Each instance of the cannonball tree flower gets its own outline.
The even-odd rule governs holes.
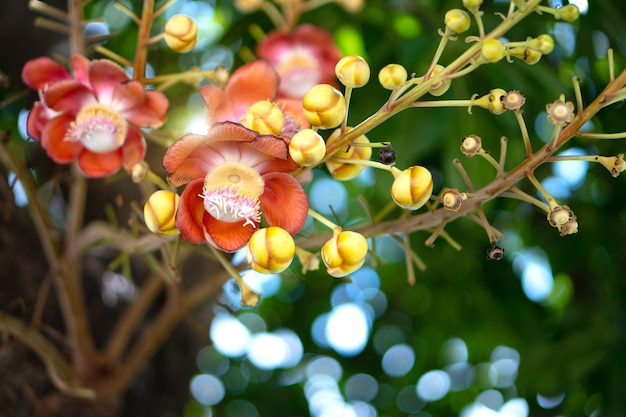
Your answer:
[[[302,99],[310,88],[318,84],[335,84],[335,66],[342,56],[340,51],[333,41],[332,35],[328,32],[311,24],[305,24],[298,26],[292,33],[279,30],[271,33],[258,45],[257,52],[258,56],[269,61],[276,70],[280,78],[279,94],[283,97]]]
[[[139,81],[129,79],[122,67],[108,60],[91,60],[76,54],[71,60],[73,76],[59,63],[47,57],[40,57],[27,62],[22,70],[22,79],[30,87],[39,91],[40,99],[32,108],[27,119],[27,131],[30,137],[40,141],[49,156],[57,163],[66,164],[76,160],[80,170],[88,177],[101,177],[113,174],[123,167],[130,172],[135,164],[143,160],[147,146],[139,128],[158,128],[164,123],[169,105],[166,97],[160,92],[145,90]]]
[[[271,226],[278,226],[294,236],[302,227],[307,217],[309,205],[307,196],[298,180],[289,173],[297,169],[298,165],[290,159],[287,142],[280,136],[262,135],[239,124],[230,122],[218,122],[211,126],[206,135],[190,134],[184,136],[170,146],[164,155],[164,165],[170,182],[176,186],[187,184],[181,196],[176,220],[176,224],[183,238],[192,243],[206,242],[224,251],[235,251],[245,245],[263,218]]]
[[[302,109],[302,101],[288,98],[278,98],[278,92],[280,81],[279,75],[273,67],[265,60],[257,60],[240,67],[232,73],[223,89],[214,85],[203,86],[200,90],[201,96],[206,105],[207,111],[207,123],[210,127],[213,123],[228,121],[244,124],[248,109],[258,102],[267,101],[275,103],[283,112],[285,119],[281,134],[291,136],[301,129],[309,127]]]

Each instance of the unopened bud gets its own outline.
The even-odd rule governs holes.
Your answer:
[[[504,113],[506,109],[503,102],[508,92],[500,88],[495,88],[497,89],[492,89],[489,93],[477,99],[472,99],[472,105],[481,107],[487,109],[492,113],[498,115]]]
[[[372,148],[369,146],[359,146],[359,144],[370,144],[369,140],[365,135],[361,135],[356,139],[342,151],[334,154],[332,158],[327,161],[326,165],[331,175],[336,179],[340,181],[347,181],[355,178],[365,170],[366,166],[357,162],[361,160],[370,160],[372,153]],[[336,129],[328,140],[328,144],[330,144],[339,137],[341,133],[340,129]],[[357,163],[341,162],[334,160],[335,158],[348,159],[354,160]],[[353,129],[348,126],[347,131]]]
[[[335,71],[337,77],[344,86],[351,88],[360,88],[368,83],[370,76],[370,69],[369,65],[365,59],[359,56],[353,55],[351,56],[347,56],[343,58],[336,64]]]
[[[234,4],[237,9],[242,12],[247,13],[253,12],[261,8],[265,1],[266,0],[235,0]]]
[[[613,177],[617,177],[622,172],[626,169],[626,163],[624,160],[624,154],[619,154],[616,156],[611,157],[607,157],[599,156],[597,161],[610,171]]]
[[[270,101],[266,100],[255,102],[251,107],[249,107],[245,115],[244,126],[263,135],[276,135],[280,134],[284,126],[285,120],[284,116],[279,107]]]
[[[379,81],[382,87],[389,90],[395,90],[403,86],[407,79],[408,75],[406,69],[402,66],[398,64],[388,64],[380,70],[378,75]]]
[[[465,7],[473,13],[478,13],[479,9],[483,2],[482,0],[463,0],[462,2],[464,7]]]
[[[444,23],[447,29],[454,33],[461,33],[466,31],[469,29],[471,21],[469,16],[464,10],[460,9],[452,9],[447,11],[444,18]]]
[[[191,51],[196,45],[198,37],[198,28],[196,22],[188,16],[184,15],[175,15],[167,21],[164,30],[164,38],[167,45],[170,49],[176,52],[182,53]]]
[[[556,13],[555,17],[559,18],[567,22],[574,22],[579,18],[580,14],[580,10],[575,4],[569,4],[557,9],[556,8]]]
[[[368,250],[368,244],[366,239],[360,233],[349,231],[342,231],[334,236],[324,244],[321,250],[321,256],[329,274],[334,277],[343,277],[357,270],[364,264]]]
[[[328,84],[318,84],[310,89],[303,98],[303,111],[308,122],[313,126],[324,129],[328,129],[336,127],[341,124],[346,115],[347,108],[344,96],[336,89]]]
[[[364,2],[364,0],[337,0],[337,3],[347,11],[351,13],[355,13],[359,11],[363,8]]]
[[[144,220],[149,230],[153,233],[163,236],[173,235],[179,232],[176,226],[176,215],[179,203],[179,195],[173,192],[165,190],[158,190],[151,195],[144,206]]]
[[[399,173],[396,177],[392,185],[391,191],[391,195],[394,201],[401,207],[411,210],[416,210],[422,207],[431,197],[433,189],[433,180],[430,171],[424,167],[420,166],[413,166]]]
[[[429,93],[434,96],[441,96],[450,88],[451,84],[451,79],[447,78],[449,79],[444,79],[432,84]],[[444,68],[442,65],[438,64],[433,68],[432,74],[431,72],[431,77],[435,76],[441,72]]]
[[[493,63],[497,62],[503,58],[505,54],[505,48],[502,42],[498,40],[494,39],[488,39],[483,42],[482,49],[482,56],[489,62]]]
[[[292,137],[289,146],[289,152],[293,161],[303,166],[313,166],[318,164],[322,160],[325,155],[326,147],[324,140],[320,134],[311,129],[302,129]]]
[[[249,264],[255,271],[268,274],[280,273],[289,267],[295,255],[295,244],[292,236],[285,230],[279,227],[273,226],[256,230],[252,235],[247,246],[247,259]]]

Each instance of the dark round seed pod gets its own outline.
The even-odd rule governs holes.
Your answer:
[[[394,150],[390,147],[385,147],[380,150],[377,155],[379,162],[386,165],[392,165],[395,163],[396,159],[396,155]]]

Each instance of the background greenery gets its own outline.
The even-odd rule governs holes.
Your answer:
[[[268,329],[292,328],[302,341],[306,359],[320,354],[336,358],[344,369],[340,385],[353,374],[366,373],[375,377],[382,388],[373,403],[381,416],[408,415],[396,406],[396,395],[416,382],[423,373],[446,365],[442,347],[452,338],[465,340],[471,364],[488,363],[495,347],[508,346],[520,353],[520,367],[514,386],[501,390],[504,398],[526,397],[532,416],[617,416],[626,414],[625,293],[626,246],[624,176],[613,179],[603,167],[590,165],[583,183],[560,201],[574,209],[580,225],[578,234],[562,237],[548,224],[542,211],[513,200],[495,200],[484,208],[495,226],[510,233],[501,243],[507,253],[503,262],[489,262],[484,258],[489,243],[483,228],[463,218],[445,228],[464,247],[459,253],[440,239],[433,248],[423,246],[428,234],[419,232],[411,236],[412,249],[427,262],[427,271],[417,273],[416,285],[408,285],[404,260],[377,266],[388,309],[373,322],[371,335],[391,324],[402,331],[399,339],[415,348],[416,363],[408,374],[397,379],[383,374],[373,336],[362,353],[349,358],[317,345],[310,336],[314,318],[331,308],[330,296],[341,282],[325,275],[323,271],[301,275],[297,264],[284,274],[278,294],[263,299],[258,308],[235,311],[236,315],[255,313],[264,319]],[[590,1],[588,13],[575,23],[575,48],[569,56],[561,45],[534,67],[518,61],[487,66],[454,83],[444,98],[469,98],[473,93],[483,94],[496,87],[521,90],[527,99],[524,111],[534,145],[540,147],[534,121],[562,92],[573,101],[571,76],[581,77],[583,96],[589,102],[608,80],[607,56],[594,48],[594,39],[605,36],[616,55],[616,71],[626,69],[625,4],[607,0]],[[408,0],[372,0],[360,14],[350,15],[335,5],[323,7],[302,17],[332,32],[346,53],[363,53],[375,74],[385,64],[395,62],[404,65],[408,71],[423,74],[438,43],[445,10],[460,6],[460,1]],[[499,155],[499,137],[509,137],[508,169],[524,158],[519,130],[512,114],[494,116],[481,109],[443,108],[407,110],[368,134],[371,141],[391,141],[398,155],[397,166],[425,165],[435,173],[435,192],[445,185],[465,188],[451,160],[462,157],[459,151],[460,138],[477,133],[490,153]],[[175,334],[140,381],[151,389],[134,388],[129,394],[125,415],[207,415],[209,411],[189,395],[188,380],[198,370],[193,359],[200,347],[209,345],[209,306]],[[248,369],[245,389],[227,389],[226,397],[210,411],[217,416],[234,416],[251,402],[260,416],[304,416],[310,414],[302,384],[282,385],[285,370],[257,373],[246,359],[229,359],[232,366]],[[1,24],[0,69],[12,80],[0,93],[5,94],[23,89],[17,76],[24,61],[47,52],[57,38],[32,26],[32,14],[19,16],[21,27]],[[524,293],[512,262],[518,254],[533,247],[544,250],[557,284],[553,296],[542,302],[531,301]],[[215,41],[233,50],[234,65],[242,63],[240,51],[254,50],[255,42],[248,29],[253,24],[270,31],[271,25],[261,12],[243,17],[226,1],[217,3],[215,20],[225,30]],[[411,416],[455,416],[485,388],[478,377],[463,390],[452,392],[440,400],[416,406]],[[346,184],[350,199],[349,210],[356,218],[365,214],[355,199],[365,195],[375,213],[388,202],[390,176],[376,173],[374,183],[366,187]],[[387,99],[387,92],[378,86],[373,75],[371,83],[353,94],[349,122],[356,123],[374,112]],[[617,132],[626,130],[624,109],[621,103],[600,113],[594,120],[594,131]],[[510,33],[510,40],[554,32],[554,18],[534,15]],[[594,141],[575,139],[571,144],[592,154],[613,155],[624,151],[623,141]],[[185,116],[191,87],[181,86],[169,91],[173,110],[169,128],[178,129],[176,115]],[[129,24],[106,46],[129,58],[133,57],[133,27]],[[477,187],[493,178],[493,171],[483,160],[462,160]],[[153,54],[150,63],[164,74],[182,65],[177,55],[162,48]],[[16,130],[17,114],[34,96],[1,109],[1,128]],[[490,28],[499,21],[494,11],[505,12],[508,5],[485,3],[485,27]],[[556,409],[541,408],[536,401],[537,393],[548,396],[565,395]],[[9,269],[2,276],[4,295],[0,307],[4,309],[19,290],[7,284]],[[466,46],[459,40],[447,49],[441,61],[446,62]],[[93,1],[88,12],[95,15],[112,6],[110,1]],[[44,163],[36,166],[44,180],[58,171]],[[550,165],[536,172],[540,180],[553,174]],[[89,219],[103,216],[101,206],[93,204]],[[30,162],[42,159],[34,145]],[[10,8],[5,1],[0,7],[0,17]],[[519,187],[534,195],[529,184],[523,183]],[[13,54],[17,41],[25,47]],[[187,355],[172,355],[183,348]]]

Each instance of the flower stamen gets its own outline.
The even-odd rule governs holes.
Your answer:
[[[120,148],[124,143],[127,133],[127,122],[122,116],[108,107],[97,103],[84,106],[77,115],[75,121],[71,122],[70,127],[67,132],[65,140],[70,141],[81,142],[84,147],[95,153],[106,153],[114,151]]]
[[[203,193],[198,196],[204,200],[204,208],[214,218],[221,221],[231,223],[245,220],[243,226],[250,225],[255,229],[259,223],[261,215],[259,198],[264,189],[264,181],[256,170],[236,162],[224,162],[209,172],[206,177],[203,188]]]

